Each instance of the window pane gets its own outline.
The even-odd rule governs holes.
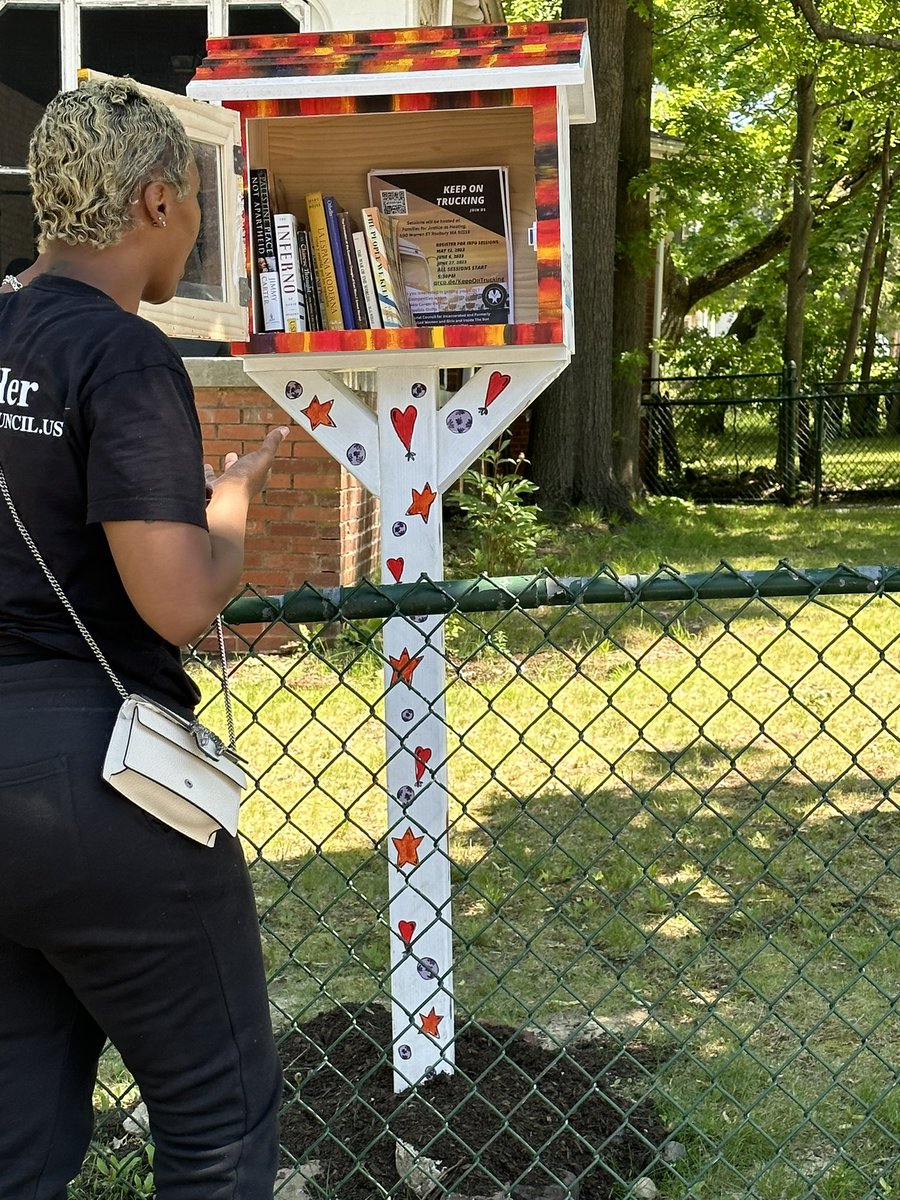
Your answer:
[[[30,189],[27,177],[0,175],[0,274],[4,275],[11,271],[15,273],[34,260],[36,254],[35,243],[35,232]]]
[[[299,31],[298,22],[279,5],[255,6],[242,8],[232,5],[229,9],[229,34],[233,36],[245,36],[260,34],[295,33]]]
[[[26,163],[28,140],[43,111],[44,106],[60,87],[59,63],[60,51],[59,17],[56,8],[32,9],[11,5],[0,10],[0,124],[0,165],[11,167],[24,167]]]
[[[198,241],[187,262],[184,276],[177,289],[177,295],[185,298],[224,301],[221,215],[219,199],[218,175],[219,171],[218,150],[213,146],[191,141],[200,174],[200,188],[199,197],[202,216]]]
[[[81,16],[82,66],[113,75],[128,75],[143,83],[183,95],[205,52],[207,29],[207,8],[148,7],[144,8],[116,8],[84,9]]]

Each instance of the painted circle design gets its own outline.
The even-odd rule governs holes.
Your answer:
[[[297,399],[301,397],[303,393],[303,387],[298,381],[290,380],[285,386],[284,392],[287,399]]]
[[[397,791],[397,799],[400,804],[405,806],[412,802],[415,797],[415,791],[411,786],[405,785]]]
[[[421,614],[410,615],[409,619],[413,622],[417,624],[422,624],[428,621],[428,616]]]
[[[432,958],[426,957],[421,959],[417,965],[417,972],[423,980],[433,980],[439,975],[439,964]]]
[[[452,433],[463,434],[468,432],[472,428],[473,420],[472,414],[468,411],[463,409],[456,409],[451,412],[446,419],[446,424]]]
[[[398,1056],[405,1061],[409,1060],[412,1056],[412,1050],[410,1046],[406,1044],[401,1044],[398,1048]]]
[[[415,714],[413,708],[407,708],[401,711],[401,718],[404,722],[408,722],[413,720]]]
[[[418,382],[412,385],[411,389],[411,393],[414,398],[418,399],[424,396],[427,392],[427,388],[425,384]]]
[[[405,535],[407,531],[407,524],[402,521],[396,521],[392,527],[392,534],[396,537],[401,537]]]
[[[348,461],[351,465],[358,466],[365,461],[367,456],[365,447],[359,443],[353,443],[347,448],[346,455]]]

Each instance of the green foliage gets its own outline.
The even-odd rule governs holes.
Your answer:
[[[459,505],[465,516],[465,525],[471,539],[465,555],[466,566],[473,572],[493,576],[517,573],[525,562],[532,558],[542,531],[539,506],[527,503],[526,498],[537,490],[537,486],[519,473],[525,460],[507,455],[508,443],[507,439],[497,448],[486,451],[481,458],[478,469],[469,469],[462,477],[462,490],[458,498]]]
[[[666,365],[666,374],[702,376],[756,373],[770,373],[780,360],[780,349],[775,331],[768,325],[743,345],[733,336],[712,336],[704,328],[689,329],[684,335],[676,351]]]
[[[559,19],[561,12],[561,0],[505,0],[503,7],[507,21],[535,21]]]
[[[141,1197],[150,1197],[154,1194],[153,1171],[154,1147],[151,1143],[119,1152],[100,1145],[92,1149],[82,1171],[69,1190],[69,1200],[136,1200]]]
[[[687,279],[708,273],[758,242],[792,206],[792,155],[796,126],[796,87],[798,75],[815,73],[817,110],[812,198],[817,214],[810,244],[805,357],[827,376],[839,362],[846,341],[853,291],[878,187],[878,170],[863,188],[856,183],[876,163],[886,123],[895,104],[896,54],[832,42],[818,43],[790,0],[657,0],[654,24],[654,66],[658,81],[653,117],[655,131],[679,139],[681,150],[653,166],[658,231],[681,230],[671,251],[677,268]],[[700,307],[714,314],[736,311],[748,302],[762,306],[767,315],[757,334],[779,350],[783,334],[785,250],[748,275],[701,300]],[[824,17],[854,30],[896,32],[896,12],[876,0],[834,0]],[[890,269],[881,307],[883,333],[893,341],[896,327]]]

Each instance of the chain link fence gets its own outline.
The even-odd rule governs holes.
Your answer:
[[[319,591],[307,586],[277,601],[247,592],[226,611],[232,634],[247,645],[232,676],[240,750],[255,766],[259,784],[244,805],[241,832],[255,885],[286,1083],[280,1200],[373,1200],[377,1197],[696,1200],[859,1200],[900,1194],[900,1004],[898,741],[900,734],[900,567],[739,572],[724,563],[706,575],[619,576],[606,569],[591,579],[518,578]],[[456,996],[456,1072],[397,1095],[392,1090],[384,722],[385,673],[380,632],[384,619],[413,621],[423,614],[442,615],[446,636],[446,690]],[[133,1087],[111,1051],[101,1064],[97,1154],[70,1194],[77,1200],[151,1195],[151,1167]],[[194,656],[207,721],[224,720],[214,658]],[[278,654],[264,652],[273,630],[293,639]]]
[[[642,405],[641,477],[648,492],[720,500],[778,500],[790,502],[804,497],[818,503],[824,498],[896,496],[900,491],[900,379],[838,384],[819,380],[798,391],[792,372],[785,373],[702,377],[676,376],[650,380]]]

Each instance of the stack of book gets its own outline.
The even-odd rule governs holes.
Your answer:
[[[305,220],[292,212],[275,211],[268,171],[250,170],[251,233],[253,242],[254,308],[257,332],[393,328],[454,324],[509,323],[512,319],[512,249],[507,168],[475,167],[425,170],[374,170],[369,173],[370,206],[360,209],[357,225],[332,195],[312,191],[305,196]]]

